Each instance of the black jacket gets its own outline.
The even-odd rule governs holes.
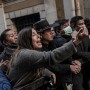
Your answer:
[[[13,53],[16,49],[18,47],[15,45],[11,45],[13,46],[8,46],[4,47],[4,49],[2,53],[0,55],[0,60],[10,60]]]

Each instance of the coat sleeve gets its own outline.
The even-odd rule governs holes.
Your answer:
[[[70,73],[71,69],[70,71],[70,65],[68,64],[57,64],[53,65],[50,69],[51,71],[57,74],[61,74],[66,73],[69,71]]]
[[[42,67],[48,65],[52,65],[56,63],[59,63],[71,56],[72,54],[76,53],[77,50],[76,49],[72,41],[71,41],[67,43],[63,45],[63,46],[53,50],[54,51],[45,52],[41,52],[34,50],[24,50],[22,53],[21,57],[19,58],[24,59],[22,60],[26,62],[27,60],[27,66],[28,64],[31,68],[31,65],[33,67],[37,67],[35,68],[40,67]]]
[[[78,59],[81,59],[81,63],[83,64],[88,62],[89,60],[90,62],[90,52],[79,52],[74,56],[77,56]]]
[[[11,90],[11,85],[9,81],[4,74],[1,68],[0,69],[0,90]]]

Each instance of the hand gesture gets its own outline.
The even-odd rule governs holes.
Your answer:
[[[70,65],[71,72],[75,74],[78,74],[81,70],[81,66],[75,65]]]
[[[73,41],[75,45],[79,45],[77,44],[81,43],[82,40],[88,36],[88,31],[85,25],[81,28],[79,28],[73,31],[72,36]]]

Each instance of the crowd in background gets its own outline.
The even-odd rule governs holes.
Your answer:
[[[49,24],[47,20],[42,20],[35,23],[32,26],[26,27],[23,29],[18,33],[15,31],[11,29],[7,29],[2,32],[0,36],[0,90],[90,90],[90,21],[87,17],[85,20],[82,16],[75,16],[70,19],[72,20],[67,19],[63,19],[57,20],[52,24]]]

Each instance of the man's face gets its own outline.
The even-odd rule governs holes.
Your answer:
[[[61,25],[61,30],[62,30],[67,27],[69,26],[68,22],[63,25]]]
[[[17,33],[15,31],[11,30],[7,32],[6,35],[7,35],[6,38],[6,43],[9,44],[17,43]]]
[[[85,24],[84,25],[84,20],[82,19],[83,20],[79,20],[77,23],[77,27],[79,28],[83,28]]]
[[[53,34],[51,29],[49,29],[45,31],[44,32],[42,35],[42,39],[48,41],[49,42],[53,40]]]

